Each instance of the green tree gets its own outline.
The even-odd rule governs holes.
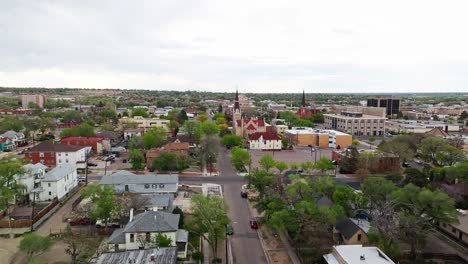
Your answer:
[[[214,257],[217,258],[217,250],[218,242],[224,240],[226,237],[226,225],[230,222],[227,213],[228,208],[222,197],[216,196],[205,196],[198,194],[194,194],[191,199],[192,211],[190,220],[187,224],[190,231],[197,234],[201,235],[209,244],[211,246]]]
[[[157,169],[159,171],[181,171],[189,167],[190,160],[189,159],[187,155],[175,153],[173,152],[163,152],[160,156],[152,160],[152,167],[153,169]]]
[[[89,137],[90,136],[95,136],[95,132],[94,127],[92,127],[89,125],[85,123],[82,124],[71,128],[66,128],[61,131],[60,136],[60,137],[77,136]]]
[[[0,208],[1,210],[9,208],[9,203],[15,203],[17,198],[22,195],[25,187],[16,180],[17,175],[24,175],[26,171],[23,166],[23,160],[16,158],[12,156],[8,156],[8,157],[0,159]]]
[[[159,147],[163,145],[167,140],[167,132],[164,128],[158,127],[154,127],[150,129],[143,135],[142,142],[145,149],[149,149],[153,147]]]
[[[350,147],[345,153],[345,155],[339,160],[340,173],[346,174],[351,173],[355,173],[358,168],[357,167],[358,163],[359,153],[355,147]]]
[[[177,119],[178,123],[183,124],[184,124],[184,122],[188,120],[188,117],[186,112],[183,108],[178,114]]]
[[[131,115],[132,117],[139,116],[144,117],[148,117],[149,115],[146,109],[142,108],[137,108],[132,110]]]
[[[144,149],[143,137],[141,136],[133,136],[128,142],[128,148],[131,149]]]
[[[276,162],[270,154],[264,154],[259,160],[259,164],[262,169],[268,172],[269,172],[269,170],[275,167]]]
[[[107,228],[107,222],[113,218],[112,217],[116,216],[120,208],[120,205],[117,201],[113,187],[108,185],[100,185],[96,183],[90,183],[80,191],[82,198],[90,198],[91,202],[91,209],[89,213],[89,218],[96,220],[102,220]]]
[[[402,182],[403,178],[402,174],[399,172],[388,172],[390,173],[386,173],[384,177],[385,177],[385,179],[390,181],[394,183],[395,185],[399,185]]]
[[[464,120],[468,118],[468,114],[467,111],[464,110],[460,115],[459,120]]]
[[[322,174],[329,170],[331,170],[335,169],[335,165],[334,165],[333,161],[326,157],[322,157],[314,164],[314,168],[320,170]]]
[[[219,113],[215,113],[212,118],[213,120],[217,120],[219,118],[225,118],[225,117],[224,113],[218,112]]]
[[[440,149],[448,144],[447,140],[437,137],[429,137],[422,140],[419,146],[419,150],[418,151],[421,158],[426,161],[435,164],[437,164],[437,156],[436,158],[437,153]]]
[[[218,134],[219,133],[219,129],[217,125],[214,123],[209,121],[205,121],[201,123],[200,128],[203,135],[209,136],[213,136]]]
[[[243,138],[240,136],[229,134],[228,135],[224,135],[221,140],[221,143],[225,146],[229,148],[234,147],[241,147],[243,143]]]
[[[175,214],[179,214],[180,218],[179,219],[179,223],[178,225],[179,229],[185,228],[184,227],[184,215],[182,209],[177,206],[173,209],[172,213]]]
[[[74,232],[68,224],[65,231],[60,239],[66,246],[65,251],[71,258],[71,264],[88,263],[89,259],[93,256],[101,241],[98,236],[91,235],[90,233],[80,232]]]
[[[413,168],[406,168],[404,172],[405,176],[404,183],[405,185],[411,183],[419,187],[424,187],[428,185],[430,181],[429,180],[429,176],[427,175],[423,172],[417,169]]]
[[[0,133],[2,133],[9,130],[20,131],[24,128],[24,121],[14,116],[6,115],[8,116],[4,116],[0,123]]]
[[[198,117],[197,115],[196,120],[203,123],[204,122],[208,120],[208,118],[206,114],[198,114]]]
[[[197,131],[201,130],[199,129],[200,123],[197,121],[191,120],[187,120],[189,121],[184,122],[183,127],[185,134],[192,140],[196,142],[199,142],[200,138],[197,137]]]
[[[155,242],[154,244],[159,247],[168,247],[172,245],[172,239],[164,234],[158,233],[155,237]]]
[[[53,243],[52,239],[50,237],[46,236],[42,236],[36,233],[30,233],[25,235],[24,235],[22,240],[20,242],[19,247],[20,251],[22,251],[26,253],[28,257],[28,261],[32,260],[33,257],[41,254],[47,251],[52,247]]]
[[[245,166],[249,165],[250,159],[250,153],[246,150],[241,148],[235,147],[231,150],[231,160],[236,170],[241,172],[245,171]]]
[[[451,145],[444,145],[438,149],[435,156],[436,156],[437,164],[444,166],[452,166],[457,163],[460,162],[465,161],[466,159],[465,153],[461,150]]]
[[[300,166],[302,170],[306,172],[310,175],[311,175],[314,168],[314,163],[310,161],[306,161],[302,163],[301,162]]]
[[[279,172],[282,173],[287,169],[288,169],[288,165],[285,162],[281,161],[276,161],[275,166],[276,170],[277,168]]]
[[[257,170],[250,172],[250,173],[247,177],[249,184],[253,185],[259,193],[261,198],[265,195],[267,188],[269,188],[274,182],[274,175],[269,172],[265,170]]]
[[[63,113],[62,121],[65,122],[71,122],[71,121],[75,122],[79,122],[82,120],[82,116],[80,112],[76,110],[68,110]]]
[[[129,160],[132,165],[132,169],[135,170],[143,170],[145,167],[145,160],[144,156],[139,149],[130,149],[129,154]]]
[[[115,110],[109,109],[102,109],[98,114],[98,115],[102,120],[103,121],[99,123],[106,123],[111,122],[115,124],[118,120],[117,114]]]
[[[398,141],[394,142],[393,140],[389,141],[382,141],[382,143],[378,145],[378,150],[384,152],[392,154],[396,156],[400,159],[400,162],[408,161],[413,159],[415,153],[411,146],[404,142],[400,142]]]
[[[406,186],[395,191],[393,195],[397,201],[400,219],[399,223],[401,239],[409,244],[411,248],[411,254],[415,259],[417,248],[422,245],[428,231],[432,230],[434,223],[453,223],[457,221],[457,213],[454,206],[454,202],[446,193],[439,191],[434,191],[424,188],[420,188],[411,184],[406,185]]]

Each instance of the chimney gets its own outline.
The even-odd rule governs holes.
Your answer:
[[[360,260],[362,261],[365,260],[365,255],[364,254],[360,256]]]
[[[129,222],[132,222],[134,213],[134,209],[132,207],[130,210],[130,215]]]

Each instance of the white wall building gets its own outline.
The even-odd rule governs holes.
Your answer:
[[[258,132],[248,135],[249,145],[250,149],[265,150],[281,150],[282,148],[282,143],[280,137],[275,134],[276,133],[272,133],[264,132],[266,133]]]
[[[84,163],[86,159],[86,154],[89,150],[90,152],[91,147],[82,147],[82,148],[74,152],[68,151],[63,151],[57,150],[56,154],[55,152],[56,158],[56,164],[58,165],[65,164],[69,164],[75,166],[79,163]]]
[[[40,188],[37,188],[36,195],[36,201],[49,201],[56,197],[59,199],[66,197],[71,190],[78,186],[77,172],[75,166],[70,164],[63,164],[57,166],[53,169],[44,175],[40,182],[41,183]]]
[[[332,253],[323,256],[325,260],[328,264],[396,264],[382,251],[376,247],[364,247],[361,245],[338,245],[333,247]]]
[[[22,167],[25,169],[25,173],[22,175],[18,175],[15,177],[18,183],[22,184],[25,187],[24,192],[26,194],[30,193],[35,187],[40,184],[40,179],[44,176],[46,172],[47,166],[44,165],[40,163],[35,163],[37,164],[27,164]]]

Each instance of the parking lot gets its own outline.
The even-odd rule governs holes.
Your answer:
[[[123,152],[117,157],[112,161],[104,161],[105,156],[99,155],[101,156],[95,156],[88,159],[88,164],[95,164],[98,166],[92,166],[88,165],[89,173],[91,174],[95,173],[102,174],[104,174],[105,169],[107,172],[111,171],[129,169],[131,168],[131,164],[128,161],[128,152]]]
[[[288,164],[288,165],[292,163],[300,164],[306,161],[310,161],[314,162],[315,159],[320,159],[320,157],[326,157],[331,159],[332,148],[322,149],[318,149],[312,153],[309,147],[298,146],[294,146],[293,150],[272,151],[250,150],[252,161],[252,168],[258,167],[258,161],[263,155],[268,154],[272,155],[274,159],[278,161],[282,161]]]

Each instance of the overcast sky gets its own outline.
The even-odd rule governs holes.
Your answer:
[[[468,1],[396,0],[291,1],[218,0],[208,1],[185,0],[147,1],[95,1],[51,1],[19,0],[0,2],[0,86],[35,87],[68,87],[179,90],[233,91],[238,87],[241,92],[324,92],[468,92]]]

